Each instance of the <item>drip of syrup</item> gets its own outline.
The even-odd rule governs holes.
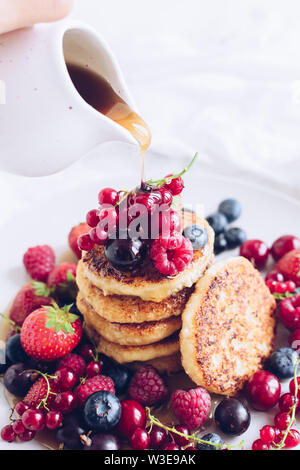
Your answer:
[[[144,169],[145,151],[149,148],[151,141],[151,133],[148,126],[142,118],[130,108],[128,104],[117,94],[107,80],[97,73],[87,68],[72,64],[67,64],[68,71],[71,79],[77,91],[86,102],[95,109],[129,131],[139,145],[142,171],[142,182],[145,180]]]

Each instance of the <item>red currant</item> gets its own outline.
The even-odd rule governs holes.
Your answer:
[[[280,430],[285,431],[290,423],[291,417],[289,414],[290,413],[283,412],[279,412],[281,413],[276,414],[274,418],[274,425]]]
[[[112,232],[116,228],[118,220],[118,215],[117,211],[114,207],[110,206],[111,207],[104,207],[100,209],[99,214],[99,222],[98,227],[108,232]]]
[[[300,329],[297,329],[293,331],[289,337],[289,344],[292,349],[299,350],[300,344]]]
[[[133,433],[130,438],[130,444],[133,450],[147,450],[149,447],[150,442],[150,438],[148,433],[145,429],[139,428],[137,428]]]
[[[71,390],[75,385],[77,381],[77,377],[73,370],[70,369],[65,367],[65,368],[60,369],[55,372],[55,377],[54,381],[58,387],[59,392],[60,391],[64,391]]]
[[[62,393],[60,393],[55,397],[54,404],[55,409],[63,413],[69,413],[74,410],[77,404],[76,397],[74,393],[70,391],[66,391]]]
[[[165,430],[162,428],[158,426],[153,426],[150,433],[150,447],[154,449],[158,449],[162,447],[168,440],[168,436]]]
[[[12,425],[8,425],[4,427],[3,427],[1,431],[1,439],[7,442],[11,442],[15,441],[16,437],[16,435],[13,429]]]
[[[46,415],[46,428],[52,430],[58,429],[62,424],[63,420],[63,416],[61,412],[59,411],[49,411]]]
[[[187,447],[183,450],[190,451],[197,451],[198,449],[194,447],[191,445]]]
[[[94,244],[101,245],[105,245],[107,242],[109,238],[108,232],[100,226],[98,225],[97,227],[92,229],[89,233],[89,235]]]
[[[267,371],[257,371],[253,376],[246,386],[246,395],[247,399],[254,409],[261,411],[264,411],[270,409],[276,405],[280,397],[281,390],[281,386],[279,381],[277,377],[271,373]]]
[[[94,360],[95,354],[95,349],[92,345],[88,344],[85,344],[81,346],[79,354],[86,362],[90,362],[90,361]]]
[[[162,450],[169,450],[171,451],[180,450],[180,448],[177,444],[173,443],[171,443],[164,445],[162,448]]]
[[[119,200],[119,196],[117,191],[111,188],[105,188],[101,190],[98,196],[98,198],[100,205],[107,204],[111,204],[109,205],[115,206]]]
[[[254,441],[252,445],[252,450],[257,451],[264,451],[269,450],[269,445],[265,443],[260,439],[259,439],[255,441]]]
[[[283,282],[285,280],[283,274],[275,270],[271,270],[267,275],[266,274],[265,281],[274,281]]]
[[[292,407],[296,404],[296,411],[298,411],[299,405],[299,400],[292,393],[286,393],[281,396],[278,403],[280,411],[289,413]]]
[[[164,186],[166,188],[171,192],[173,196],[177,196],[178,195],[182,192],[184,188],[184,184],[182,178],[180,177],[176,177],[178,178],[173,178],[169,183],[165,183]],[[165,178],[171,177],[173,176],[171,173],[169,176],[168,174]]]
[[[291,330],[295,330],[300,328],[300,295],[293,295],[282,300],[279,305],[280,314],[280,318],[282,322],[287,328]]]
[[[256,268],[260,269],[264,268],[267,262],[269,254],[269,249],[267,245],[263,241],[257,240],[247,240],[241,245],[240,250],[240,255],[248,259]]]
[[[295,429],[291,429],[288,434],[285,441],[285,448],[293,448],[300,444],[300,433]]]
[[[265,444],[271,444],[274,440],[276,436],[276,428],[272,426],[268,425],[265,425],[260,431],[260,440]]]
[[[15,409],[16,413],[20,416],[22,416],[26,410],[27,411],[29,408],[29,407],[25,402],[21,401],[16,404]]]
[[[16,435],[21,434],[25,431],[25,428],[23,424],[21,419],[20,419],[16,421],[12,424],[13,431],[14,431]]]
[[[97,209],[93,209],[87,213],[86,220],[87,224],[91,227],[96,227],[100,219],[99,216],[99,212]]]
[[[18,439],[22,441],[27,442],[33,440],[37,432],[25,429],[25,431],[21,434],[18,435]]]
[[[294,398],[295,394],[296,388],[295,380],[294,378],[290,381],[289,385],[290,395],[291,393]],[[296,379],[298,391],[297,389],[297,397],[300,398],[300,377],[298,377]]]
[[[84,234],[79,237],[77,242],[78,244],[79,249],[83,251],[91,251],[95,244],[93,240],[91,238],[89,234]]]
[[[300,249],[300,239],[297,237],[290,235],[286,235],[277,239],[273,244],[271,248],[271,254],[275,261],[277,261],[281,258],[287,253],[295,249],[297,250]]]
[[[159,191],[161,195],[161,201],[160,206],[162,210],[167,210],[171,207],[173,199],[173,196],[170,190],[165,187],[161,187],[159,190]]]
[[[172,436],[173,438],[175,443],[182,447],[186,446],[189,442],[186,438],[178,435],[179,434],[173,433],[172,432]],[[177,431],[186,436],[190,435],[189,434],[189,429],[185,426],[180,425],[176,425],[175,428]]]
[[[41,411],[34,409],[28,409],[22,416],[22,422],[25,428],[29,430],[36,431],[41,431],[45,426],[45,420],[44,415]]]
[[[86,375],[91,378],[99,374],[100,374],[102,366],[100,362],[96,361],[92,361],[88,363],[86,367]]]
[[[125,400],[121,402],[122,413],[120,420],[116,428],[117,431],[120,435],[129,439],[133,432],[138,428],[144,428],[146,424],[146,414],[144,408],[137,402],[133,400]]]

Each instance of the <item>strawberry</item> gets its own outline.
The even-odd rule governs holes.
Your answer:
[[[55,383],[53,378],[46,378],[43,376],[37,380],[31,387],[28,392],[23,401],[31,408],[37,408],[42,402],[42,406],[46,409],[49,408],[50,410],[53,403],[56,395],[57,390],[57,386]]]
[[[79,259],[81,259],[81,255],[82,253],[78,246],[78,242],[77,244],[78,239],[81,235],[89,233],[90,229],[89,225],[86,223],[81,223],[72,228],[68,236],[68,242],[71,249],[77,257]]]
[[[24,322],[21,331],[21,343],[23,348],[30,357],[43,361],[49,362],[61,358],[66,355],[74,349],[80,341],[82,334],[82,325],[78,316],[69,312],[71,305],[59,308],[57,304],[53,302],[53,306],[45,307],[36,310],[29,315]]]
[[[17,325],[22,326],[25,319],[30,313],[44,305],[51,305],[52,301],[53,301],[50,295],[52,291],[46,284],[36,281],[32,281],[21,288],[21,289],[17,294],[14,300],[10,310],[9,316]]]
[[[284,255],[275,266],[275,270],[283,274],[285,278],[294,282],[300,288],[300,250],[292,250]]]
[[[76,271],[77,267],[75,263],[65,262],[58,265],[56,265],[49,275],[47,283],[49,287],[55,287],[59,286],[61,287],[66,286],[70,283],[74,283],[76,276]]]
[[[46,245],[40,245],[28,249],[23,257],[23,262],[26,270],[32,279],[43,282],[47,281],[48,276],[54,267],[55,263],[55,255],[53,250],[50,246]]]
[[[103,390],[108,391],[115,394],[114,382],[111,378],[103,375],[97,375],[93,377],[83,380],[81,384],[76,387],[75,392],[78,404],[82,406],[90,395],[98,391],[102,391]]]

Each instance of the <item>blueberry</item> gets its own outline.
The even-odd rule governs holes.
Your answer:
[[[203,435],[200,439],[205,440],[203,441],[211,442],[215,444],[221,445],[224,443],[223,442],[220,436],[214,433],[210,433]],[[195,447],[199,450],[221,450],[221,448],[213,445],[207,444],[202,444],[198,443]]]
[[[195,250],[199,250],[201,249],[207,244],[208,240],[208,235],[206,229],[197,225],[192,225],[187,227],[186,227],[183,232],[184,237],[188,238],[192,243],[193,249]]]
[[[6,354],[7,360],[13,364],[23,362],[30,362],[29,356],[26,353],[21,344],[20,335],[19,333],[9,338],[6,344]]]
[[[274,375],[280,379],[286,379],[290,378],[294,376],[294,370],[296,362],[298,358],[298,353],[294,350],[290,348],[285,347],[277,350],[273,352],[269,359],[267,367],[269,371],[273,373]]]
[[[223,214],[224,214],[228,222],[232,222],[236,220],[240,217],[241,213],[241,204],[235,199],[226,199],[219,204],[218,211]]]
[[[5,345],[4,347],[0,347],[0,375],[5,373],[8,368],[11,364],[11,363],[8,359],[5,352]]]
[[[147,254],[147,247],[144,241],[140,239],[132,239],[129,238],[125,239],[112,239],[108,241],[105,247],[105,254],[108,261],[115,269],[122,271],[133,271],[141,265],[145,259]]]
[[[84,420],[89,429],[96,432],[107,432],[114,428],[119,422],[121,415],[121,407],[119,399],[113,394],[107,391],[98,391],[89,396],[85,403],[83,411]]]
[[[235,227],[230,229],[224,233],[228,246],[228,248],[232,249],[242,245],[247,239],[247,235],[245,231],[244,230],[240,228]]]
[[[106,375],[110,377],[113,380],[115,388],[117,394],[121,394],[125,392],[127,390],[132,374],[132,373],[127,367],[120,365],[115,365],[109,369],[106,373]]]
[[[225,231],[226,227],[228,223],[227,219],[223,214],[219,213],[214,213],[207,217],[206,219],[209,224],[213,229],[216,235],[217,235]]]
[[[228,249],[228,244],[224,234],[222,233],[215,237],[214,248],[214,253],[217,255]]]
[[[236,398],[226,398],[220,402],[215,411],[214,417],[217,425],[221,430],[224,434],[235,435],[239,435],[245,432],[248,428],[250,424],[250,414],[248,409],[241,401]]]

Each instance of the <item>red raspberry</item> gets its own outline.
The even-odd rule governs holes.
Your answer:
[[[50,246],[46,245],[42,245],[30,248],[26,252],[23,257],[23,262],[26,270],[32,279],[45,282],[47,279],[49,274],[54,267],[55,263],[55,255],[53,250]]]
[[[181,177],[177,177],[179,178],[174,178],[169,182],[171,183],[165,183],[164,186],[166,189],[170,190],[173,196],[179,195],[183,190],[184,189],[184,185],[183,181]],[[165,177],[166,178],[173,176],[174,175],[170,174]]]
[[[78,239],[80,236],[88,233],[90,229],[89,225],[85,223],[80,223],[80,224],[72,228],[68,236],[68,242],[71,249],[77,257],[78,259],[82,259],[81,258],[82,253],[78,246]]]
[[[68,262],[65,262],[58,265],[56,265],[49,275],[47,283],[49,287],[52,287],[67,283],[68,282],[74,282],[76,277],[76,272],[77,268],[76,264]]]
[[[73,353],[69,353],[59,361],[57,368],[57,370],[65,368],[68,368],[72,370],[77,376],[78,377],[82,377],[84,376],[86,364],[83,358],[77,354]]]
[[[168,391],[166,385],[164,381],[159,375],[155,368],[151,366],[145,366],[136,372],[130,383],[128,391],[130,398],[144,405],[152,406],[163,401],[168,396]]]
[[[84,381],[75,389],[75,393],[78,404],[82,406],[90,395],[98,391],[104,390],[115,394],[114,382],[111,378],[103,375],[97,375]]]
[[[41,377],[32,385],[29,391],[23,400],[23,402],[31,408],[36,408],[42,401],[42,400],[46,398],[48,391],[48,384],[45,378]],[[53,379],[47,378],[50,386],[50,391],[54,393],[58,392],[58,388]],[[56,395],[52,393],[48,395],[47,402],[44,404],[50,409],[54,401]]]
[[[21,288],[21,289],[17,294],[14,300],[10,310],[9,316],[17,325],[22,326],[23,323],[27,316],[35,310],[45,305],[51,305],[53,300],[50,296],[51,291],[46,284],[35,281],[27,284]]]
[[[167,276],[176,276],[179,272],[183,271],[193,258],[193,249],[191,241],[180,234],[172,234],[168,239],[161,237],[153,241],[150,254],[158,271]]]
[[[280,315],[280,319],[285,326],[292,331],[300,328],[300,295],[294,295],[282,300],[279,305]]]
[[[171,406],[175,415],[181,423],[187,426],[189,430],[193,430],[201,426],[206,420],[208,416],[211,404],[210,394],[202,387],[198,387],[189,391],[177,390],[171,394]]]

